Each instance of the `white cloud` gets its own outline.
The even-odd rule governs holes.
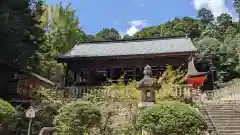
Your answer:
[[[147,25],[146,22],[146,20],[133,20],[130,22],[128,23],[132,26],[128,29],[127,28],[126,34],[130,35],[131,36],[135,34],[137,32],[143,28]]]
[[[227,7],[225,2],[227,1],[225,0],[194,0],[192,1],[195,9],[198,10],[202,8],[206,8],[212,11],[213,15],[216,17],[222,14],[222,13],[226,13],[232,16],[233,18],[233,20],[238,20],[238,17],[231,13],[228,7]]]

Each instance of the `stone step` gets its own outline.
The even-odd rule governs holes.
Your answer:
[[[235,102],[239,102],[240,104],[240,100],[204,100],[204,103],[211,103],[209,104],[214,103],[221,103],[219,102],[224,103]]]
[[[237,105],[207,105],[204,107],[211,108],[239,108],[240,106],[240,105],[235,106]]]
[[[207,109],[208,113],[219,113],[232,114],[240,114],[240,112],[235,110],[215,110]]]
[[[214,102],[205,103],[204,106],[210,117],[211,115],[212,120],[218,131],[220,131],[220,135],[240,135],[240,108],[240,100],[236,106],[234,102],[224,101],[222,101],[218,103]],[[217,134],[212,133],[215,135]],[[213,127],[212,127],[213,129],[215,128]],[[204,109],[203,112],[204,114]],[[210,130],[210,125],[209,128]],[[238,109],[239,111],[237,111]],[[211,133],[209,134],[211,135]]]
[[[230,115],[211,115],[211,113],[208,114],[212,116],[211,117],[214,121],[214,119],[218,119],[225,120],[223,119],[228,120],[240,121],[240,117],[238,117]]]
[[[205,107],[208,111],[209,109],[215,111],[213,110],[217,111],[221,110],[222,111],[231,111],[240,112],[240,107],[236,108],[237,107],[229,107],[223,106],[225,107]]]
[[[236,116],[240,116],[240,113],[233,111],[226,112],[222,111],[209,111],[209,114],[214,115],[226,115],[230,116],[228,115]]]
[[[215,102],[205,102],[204,100],[204,104],[209,105],[223,104],[240,104],[240,101],[235,101],[237,102],[233,101],[223,101],[217,102],[219,101]]]
[[[214,103],[209,104],[205,104],[203,105],[210,106],[224,106],[222,105],[227,106],[232,106],[233,105],[240,106],[240,103],[236,103],[232,102],[233,103],[218,103],[212,104]]]
[[[205,120],[207,123],[208,127],[208,131],[209,131],[213,132],[209,135],[216,135],[214,126],[213,125],[211,121],[206,113],[204,108],[202,107],[204,106],[200,106],[199,108],[199,112],[203,115]]]
[[[234,110],[229,111],[217,110],[212,111],[214,110],[207,110],[208,112],[208,114],[214,114],[219,115],[217,114],[224,115],[222,114],[229,115],[236,115],[234,116],[239,115],[240,115],[240,112],[238,112]]]
[[[215,126],[220,130],[240,130],[240,125],[236,125],[234,126]]]
[[[204,105],[214,106],[219,105],[235,105],[239,106],[240,104],[240,102],[220,102],[218,103],[204,103]]]
[[[213,119],[214,124],[239,124],[240,126],[240,121],[239,120],[235,120],[223,119]]]
[[[240,133],[220,133],[220,135],[240,135]],[[211,133],[210,135],[212,135]]]
[[[233,135],[237,133],[238,134],[240,134],[240,129],[238,130],[221,130],[220,128],[219,133],[220,131],[220,135],[228,133],[232,133],[230,134]]]
[[[225,123],[227,122],[217,123],[216,121],[215,126],[220,127],[224,126],[229,127],[234,126],[232,127],[240,126],[240,122],[238,123]]]
[[[238,118],[236,119],[240,118],[240,115],[239,114],[235,114],[234,116],[234,114],[230,115],[224,114],[214,114],[210,113],[208,114],[212,116],[210,117],[222,118],[220,117],[230,118],[228,119],[235,118],[233,119]]]
[[[214,110],[220,110],[224,111],[224,110],[228,111],[233,110],[237,111],[240,110],[239,108],[240,108],[240,107],[237,108],[234,106],[223,106],[219,107],[221,106],[215,107],[211,107],[207,106],[204,108]]]

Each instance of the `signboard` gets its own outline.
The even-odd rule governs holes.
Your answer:
[[[29,118],[35,118],[36,114],[36,109],[31,106],[30,106],[28,110],[26,112],[26,117]]]

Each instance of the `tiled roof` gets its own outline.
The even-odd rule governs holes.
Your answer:
[[[27,72],[32,76],[33,76],[42,81],[53,86],[56,84],[50,80],[39,75],[32,72]]]
[[[60,59],[68,58],[85,57],[93,57],[114,56],[121,56],[134,55],[155,54],[167,53],[188,52],[192,52],[196,51],[196,49],[190,39],[185,37],[173,37],[171,38],[157,38],[159,39],[153,38],[155,39],[125,41],[103,42],[98,42],[80,43],[76,45],[68,52],[58,57]]]

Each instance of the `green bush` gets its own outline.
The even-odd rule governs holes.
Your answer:
[[[64,106],[60,109],[60,110],[58,115],[56,116],[54,120],[54,124],[57,130],[57,134],[60,135],[78,135],[82,133],[88,133],[91,128],[97,127],[100,125],[101,115],[99,110],[94,106],[91,103],[83,101],[74,101]]]
[[[207,124],[204,119],[202,115],[194,108],[193,108],[189,105],[174,101],[167,101],[163,102],[159,103],[161,104],[156,104],[148,107],[141,112],[138,119],[137,124],[138,127],[148,132],[153,133],[153,135],[160,135],[158,134],[165,135],[199,135],[201,131],[203,131],[207,130]]]
[[[17,112],[13,106],[7,102],[3,100],[0,99],[0,133],[2,134],[3,132],[7,132],[12,129],[15,128],[16,125],[18,120],[18,116]]]
[[[158,82],[156,94],[156,101],[157,103],[161,102],[165,100],[172,100],[177,101],[175,100],[181,101],[185,100],[184,99],[181,94],[183,89],[183,87],[185,80],[185,73],[179,69],[174,70],[171,66],[167,66],[166,69],[160,77],[159,76]]]

